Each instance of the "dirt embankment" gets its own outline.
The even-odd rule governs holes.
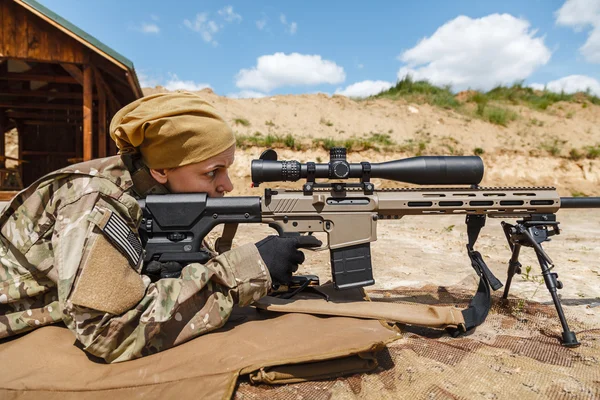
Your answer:
[[[571,150],[584,154],[587,147],[600,145],[600,105],[561,102],[552,105],[545,111],[537,111],[525,106],[506,106],[518,114],[518,118],[504,126],[496,125],[452,111],[424,104],[409,104],[401,100],[395,101],[385,99],[357,101],[341,96],[330,97],[324,94],[276,96],[256,99],[234,99],[218,96],[208,89],[197,93],[215,106],[240,136],[265,135],[284,136],[289,135],[306,150],[279,149],[280,159],[295,159],[301,161],[327,160],[329,154],[325,150],[312,148],[313,139],[332,139],[340,141],[361,138],[367,140],[376,134],[388,136],[396,151],[365,151],[350,153],[349,158],[353,161],[369,160],[377,162],[413,156],[418,152],[423,155],[480,154],[484,161],[486,170],[482,184],[488,186],[556,186],[562,196],[583,195],[600,195],[600,159],[572,159]],[[249,167],[251,159],[258,157],[264,148],[251,147],[239,152],[233,174],[242,193],[247,193],[250,175]],[[148,94],[167,90],[155,88],[144,90]],[[395,186],[389,182],[380,182],[379,185]]]

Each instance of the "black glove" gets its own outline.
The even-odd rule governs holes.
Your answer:
[[[276,236],[269,236],[255,244],[269,271],[273,284],[289,284],[292,277],[292,273],[297,271],[298,265],[303,263],[305,259],[304,253],[297,249],[302,248],[319,247],[323,243],[315,237],[310,235],[299,236],[282,237]]]
[[[150,261],[145,268],[145,272],[152,278],[158,279],[169,278],[179,278],[181,274],[181,271],[185,266],[175,261],[169,261],[163,263],[159,261]]]

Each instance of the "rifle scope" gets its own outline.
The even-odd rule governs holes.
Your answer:
[[[301,163],[297,161],[277,161],[277,153],[272,150],[266,150],[258,160],[253,160],[251,164],[251,174],[254,187],[264,182],[289,181],[295,181],[314,178],[339,179],[358,178],[362,179],[366,176],[370,178],[378,178],[422,185],[449,185],[464,184],[475,185],[481,182],[484,171],[483,160],[477,156],[421,156],[379,163],[347,163],[346,158],[346,148],[331,148],[329,163]]]

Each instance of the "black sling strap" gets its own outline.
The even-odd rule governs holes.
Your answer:
[[[477,274],[480,278],[477,290],[467,309],[462,311],[465,322],[465,327],[467,331],[483,323],[487,316],[491,307],[491,294],[490,287],[495,291],[503,286],[501,282],[496,278],[486,264],[479,252],[474,250],[474,245],[485,222],[486,215],[467,215],[466,219],[468,239],[467,249],[471,264]]]

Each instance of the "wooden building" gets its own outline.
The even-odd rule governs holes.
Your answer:
[[[0,172],[5,170],[5,133],[16,128],[18,134],[18,171],[23,185],[27,186],[44,174],[76,162],[116,154],[116,149],[108,133],[108,125],[113,115],[124,105],[143,96],[132,62],[40,4],[33,0],[0,0]],[[0,174],[0,186],[6,179],[6,171]]]

